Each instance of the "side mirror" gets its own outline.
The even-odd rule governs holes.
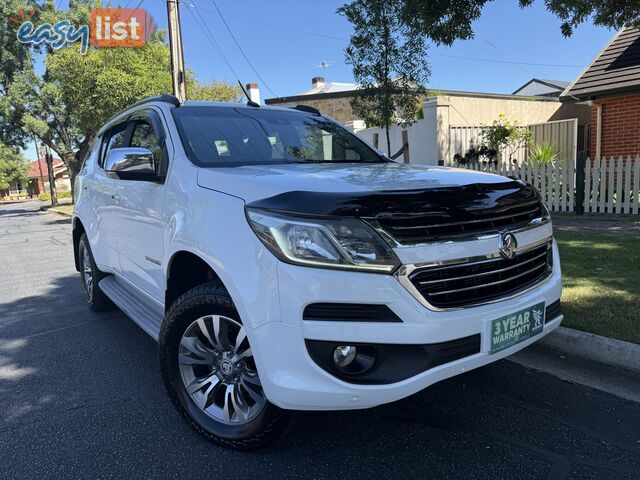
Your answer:
[[[111,149],[105,162],[105,170],[114,173],[123,179],[150,179],[156,177],[155,163],[153,153],[149,150],[145,148],[137,148],[130,147],[126,148],[117,148]]]

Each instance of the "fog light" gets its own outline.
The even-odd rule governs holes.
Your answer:
[[[335,349],[333,355],[333,360],[335,364],[339,368],[344,368],[350,365],[355,359],[357,354],[357,350],[355,346],[347,345],[338,345]]]

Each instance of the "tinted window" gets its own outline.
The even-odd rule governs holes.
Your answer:
[[[112,148],[120,148],[126,146],[124,145],[126,134],[126,123],[121,123],[111,128],[104,136],[103,150],[101,156],[99,160],[99,165],[103,167],[109,152]]]
[[[193,162],[203,166],[233,166],[257,164],[292,163],[373,162],[386,161],[353,134],[326,118],[296,111],[219,107],[181,107],[173,110],[174,115],[183,144]]]
[[[136,120],[133,129],[130,145],[132,147],[145,148],[149,150],[154,154],[154,158],[156,169],[156,173],[159,173],[162,163],[162,149],[157,135],[152,125],[146,120]]]

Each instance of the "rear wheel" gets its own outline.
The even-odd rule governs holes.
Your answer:
[[[88,305],[94,310],[99,311],[107,310],[113,308],[113,304],[110,300],[99,287],[98,284],[106,275],[97,268],[86,234],[82,234],[78,247],[78,254],[83,291]]]
[[[168,313],[160,335],[159,351],[162,374],[169,394],[176,407],[196,430],[209,439],[223,446],[244,450],[259,447],[272,440],[282,433],[287,423],[286,413],[270,403],[265,396],[246,332],[226,290],[216,283],[208,283],[192,289],[174,303]]]

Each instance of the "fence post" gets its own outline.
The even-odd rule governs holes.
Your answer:
[[[578,215],[584,215],[585,183],[586,152],[578,152],[576,161],[575,182],[575,195],[574,212]]]

